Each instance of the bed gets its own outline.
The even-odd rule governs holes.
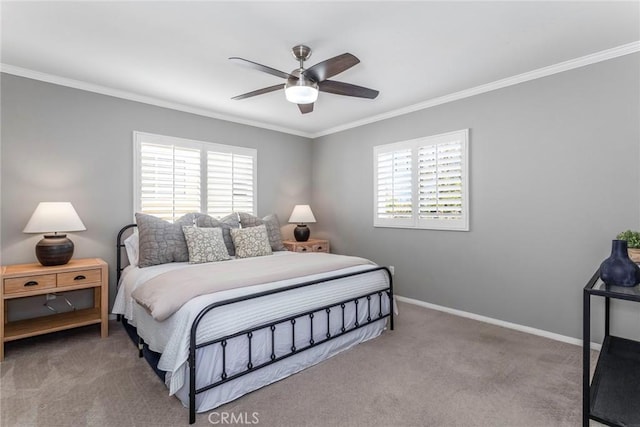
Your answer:
[[[118,290],[113,309],[139,347],[140,357],[144,354],[156,372],[164,381],[171,395],[176,395],[189,410],[189,422],[194,424],[197,412],[205,412],[323,361],[358,344],[379,336],[387,326],[393,331],[393,294],[392,277],[388,269],[368,262],[355,265],[337,263],[341,268],[293,277],[282,277],[262,283],[237,273],[241,271],[261,273],[260,266],[267,262],[288,267],[315,261],[314,255],[283,251],[258,259],[247,258],[196,265],[185,262],[175,262],[143,268],[128,265],[124,241],[137,225],[131,224],[120,229],[117,239],[117,268]],[[181,289],[189,288],[193,281],[190,277],[202,278],[203,274],[221,281],[227,276],[246,278],[250,286],[238,286],[190,298],[174,312],[160,316],[139,297],[142,289],[160,289],[162,283]],[[344,262],[340,255],[321,254]]]

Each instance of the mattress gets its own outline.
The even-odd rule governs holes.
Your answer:
[[[155,320],[131,298],[131,294],[136,287],[153,277],[171,270],[181,269],[187,274],[192,265],[185,263],[173,263],[144,268],[127,267],[122,274],[113,312],[124,316],[137,330],[139,335],[152,350],[162,354],[157,368],[167,372],[165,379],[170,394],[178,396],[186,407],[188,400],[188,362],[190,329],[193,321],[203,308],[212,303],[307,281],[371,269],[371,265],[356,266],[335,271],[199,296],[186,303],[173,315],[161,322]],[[389,287],[386,272],[376,271],[216,308],[205,316],[198,329],[197,342],[209,341],[269,322],[373,292],[371,301],[361,300],[361,307],[371,304],[377,312],[381,305],[384,315],[391,309],[386,293],[375,293]],[[249,392],[299,371],[360,343],[378,336],[385,329],[386,319],[360,328],[322,344],[212,389],[198,396],[195,407],[198,412],[209,410]],[[314,321],[314,340],[319,343],[327,333],[338,334],[342,325],[342,307],[334,307],[329,311],[315,313],[313,321],[308,317],[296,319],[294,336],[291,324],[279,324],[274,334],[274,348],[272,349],[270,330],[257,331],[252,340],[252,362],[254,366],[268,359],[274,350],[277,356],[287,351],[293,343],[298,349],[308,345],[310,322]],[[221,346],[217,344],[197,350],[197,388],[208,384],[222,375]],[[229,376],[246,369],[248,340],[245,335],[227,342],[225,373]],[[356,311],[354,303],[345,305],[344,316],[348,331],[356,322]],[[296,258],[305,254],[284,251],[273,253],[285,263],[296,262]],[[367,310],[359,309],[358,324],[366,323]],[[251,269],[251,258],[226,261],[244,263]],[[327,331],[327,316],[332,330]],[[216,263],[211,263],[213,275]]]

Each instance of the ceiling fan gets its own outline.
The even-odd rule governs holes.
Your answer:
[[[349,53],[342,54],[319,63],[307,69],[302,65],[311,55],[311,48],[304,45],[297,45],[292,48],[293,55],[299,62],[299,68],[287,73],[252,61],[237,57],[231,57],[230,60],[239,65],[258,70],[285,79],[286,83],[263,88],[233,97],[235,101],[283,89],[287,100],[298,105],[302,115],[313,111],[314,103],[317,99],[319,91],[341,95],[372,99],[377,98],[379,91],[351,84],[328,79],[352,67],[360,62],[358,58]]]

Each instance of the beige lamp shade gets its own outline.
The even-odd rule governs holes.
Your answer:
[[[63,234],[56,234],[59,232],[82,231],[87,230],[70,202],[40,202],[23,231],[26,233],[55,233],[53,234],[45,234],[43,239],[38,242],[35,249],[36,256],[40,263],[45,266],[50,266],[63,265],[69,262],[74,252],[74,243]]]
[[[83,231],[87,229],[70,202],[41,202],[36,208],[29,221],[23,231],[26,233],[41,233],[60,232]]]
[[[315,223],[316,220],[311,209],[309,205],[295,205],[294,209],[288,221],[290,223],[304,224],[305,223]]]

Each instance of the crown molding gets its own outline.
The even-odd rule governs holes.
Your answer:
[[[304,137],[311,138],[311,134],[297,130],[278,126],[266,123],[244,119],[235,116],[225,115],[209,110],[190,106],[161,99],[143,95],[132,92],[115,89],[82,81],[40,72],[7,64],[0,63],[0,72],[41,81],[110,96],[156,106],[198,115],[231,122],[275,131]]]
[[[335,127],[312,134],[310,138],[316,138],[354,128],[436,106],[470,97],[514,85],[548,76],[634,53],[640,52],[640,41],[635,41],[630,43],[588,55],[534,70],[461,91],[435,98],[412,105]]]
[[[640,40],[623,45],[517,75],[443,96],[431,99],[409,106],[341,125],[314,133],[310,133],[265,123],[222,114],[209,110],[190,106],[126,91],[120,90],[23,68],[7,64],[0,63],[0,71],[5,73],[110,96],[198,115],[231,122],[275,131],[313,139],[399,116],[440,105],[529,81],[634,53],[640,52]]]

